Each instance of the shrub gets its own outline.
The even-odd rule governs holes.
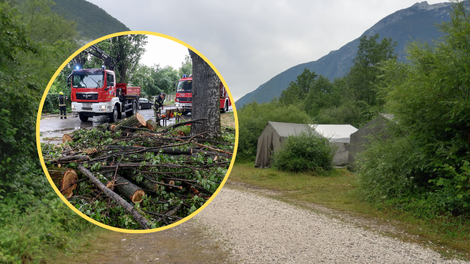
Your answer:
[[[320,137],[312,133],[301,133],[301,134],[289,137],[286,141],[284,147],[275,154],[273,160],[273,166],[278,169],[283,170],[297,172],[303,172],[310,171],[317,172],[328,171],[333,169],[332,161],[334,156],[335,150],[334,148],[326,138]]]

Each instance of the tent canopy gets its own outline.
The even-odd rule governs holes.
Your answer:
[[[348,124],[313,124],[315,125],[310,125],[315,131],[324,137],[330,140],[330,142],[349,143],[350,143],[350,135],[356,132],[358,129]]]
[[[345,144],[349,143],[349,139],[351,134],[357,131],[357,129],[350,125],[321,125],[323,124],[314,125],[275,122],[269,121],[265,128],[259,137],[258,137],[257,152],[255,163],[255,167],[270,167],[272,155],[281,148],[285,141],[289,136],[296,135],[303,133],[312,133],[327,138],[331,143],[338,144]],[[339,158],[339,153],[336,154]],[[340,155],[344,157],[344,154]]]

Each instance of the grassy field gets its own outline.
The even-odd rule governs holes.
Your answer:
[[[361,200],[360,194],[357,190],[359,176],[344,169],[336,169],[327,175],[317,176],[305,173],[290,173],[269,169],[257,169],[250,163],[236,162],[229,178],[229,183],[245,184],[273,191],[277,194],[272,197],[286,202],[325,213],[367,228],[374,228],[387,235],[400,238],[405,241],[416,242],[431,248],[447,256],[457,256],[470,261],[470,221],[464,221],[450,217],[444,217],[438,221],[428,221],[414,217],[411,212],[405,212],[383,207],[377,208]]]

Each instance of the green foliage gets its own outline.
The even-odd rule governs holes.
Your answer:
[[[130,163],[141,164],[131,168],[120,168],[118,173],[145,190],[147,195],[142,203],[133,205],[150,221],[155,223],[152,228],[161,227],[187,216],[200,208],[219,187],[227,172],[231,157],[211,156],[202,151],[190,156],[184,155],[169,155],[161,153],[134,151],[136,153],[112,155],[123,151],[119,149],[110,149],[103,153],[102,159],[83,163],[104,185],[112,180],[115,170],[104,172],[103,166],[116,163]],[[152,148],[160,147],[164,138],[167,143],[175,137],[176,131],[172,130],[166,135],[158,140],[146,133],[141,136],[126,139],[118,138],[122,133],[102,129],[102,127],[90,129],[81,129],[73,132],[74,141],[60,146],[56,146],[49,144],[42,144],[41,149],[46,162],[50,166],[50,160],[54,160],[61,156],[64,147],[83,150],[92,148],[99,149],[104,145],[141,146]],[[69,200],[71,204],[86,215],[95,220],[110,226],[127,229],[138,229],[142,227],[118,204],[108,199],[96,198],[98,191],[94,185],[87,182],[81,182],[74,191],[74,196]],[[235,134],[233,130],[226,130],[222,142],[206,142],[205,145],[233,153]],[[183,187],[180,189],[163,185],[153,186],[167,180],[168,175],[179,177],[171,184]],[[177,144],[173,147],[185,150],[192,149],[201,145],[191,142],[185,144]],[[169,211],[176,208],[177,213],[173,216],[163,216]],[[77,164],[72,163],[62,165],[73,169]],[[186,185],[186,181],[192,182],[190,186]],[[179,129],[189,131],[185,127]],[[193,192],[197,189],[197,195]]]
[[[34,262],[38,263],[42,260],[49,258],[45,253],[57,250],[63,251],[72,246],[75,236],[84,234],[83,232],[94,227],[90,223],[74,213],[52,192],[50,192],[40,199],[33,197],[27,202],[19,196],[3,199],[0,205],[0,217],[2,224],[0,227],[0,260],[1,263],[23,263]]]
[[[286,141],[285,146],[276,153],[275,154],[273,160],[273,165],[276,169],[295,172],[307,172],[305,171],[318,172],[329,171],[333,169],[332,163],[335,152],[335,150],[330,143],[328,139],[312,134],[303,133],[299,135],[289,136]]]
[[[274,100],[269,103],[265,103],[260,105],[255,102],[245,105],[238,111],[239,123],[239,143],[237,156],[241,156],[243,158],[252,158],[256,156],[257,143],[257,139],[269,121],[292,123],[311,123],[311,119],[298,105],[292,105],[284,106],[276,100]]]
[[[0,83],[2,94],[0,98],[0,176],[0,228],[0,262],[5,263],[38,262],[45,257],[44,251],[53,248],[65,249],[68,245],[68,235],[84,230],[85,221],[67,209],[52,190],[40,166],[35,143],[36,119],[39,103],[42,93],[53,73],[76,46],[72,43],[75,32],[71,24],[52,14],[48,8],[52,1],[24,1],[20,13],[11,5],[11,1],[1,1],[0,6]],[[58,28],[65,31],[58,32]]]
[[[192,74],[192,64],[191,57],[188,55],[186,55],[185,57],[185,61],[181,63],[183,64],[182,65],[180,69],[179,67],[178,76],[181,77],[185,74],[188,76],[191,74]]]
[[[385,74],[380,94],[386,102],[386,106],[395,116],[396,126],[400,132],[394,135],[393,140],[377,143],[367,150],[359,161],[361,165],[361,177],[364,190],[372,201],[377,202],[381,199],[397,205],[407,204],[406,209],[416,209],[424,203],[433,205],[419,210],[426,216],[447,213],[470,216],[470,193],[469,172],[470,150],[469,144],[470,132],[470,80],[469,76],[470,62],[470,23],[467,19],[468,14],[462,2],[455,6],[451,22],[442,24],[441,28],[446,34],[441,42],[436,42],[434,47],[417,42],[411,43],[407,49],[409,64],[389,62],[381,68]]]
[[[397,58],[395,52],[396,42],[393,42],[391,38],[385,38],[378,44],[379,35],[377,34],[370,37],[364,36],[360,38],[357,55],[354,60],[354,64],[347,77],[348,83],[354,93],[355,100],[364,102],[371,107],[381,103],[377,101],[376,94],[376,86],[379,81],[378,76],[382,74],[382,70],[377,66],[388,60],[396,60]]]
[[[304,69],[303,73],[298,76],[297,77],[296,81],[291,82],[287,88],[282,92],[279,98],[280,102],[286,105],[291,104],[296,104],[302,101],[306,98],[310,91],[312,87],[317,76],[314,71],[312,72],[308,69]]]
[[[281,94],[279,101],[285,105],[302,105],[304,110],[312,119],[315,123],[334,124],[350,124],[356,127],[360,127],[372,119],[382,108],[383,102],[377,98],[377,87],[381,82],[380,76],[384,74],[384,70],[378,66],[390,60],[396,60],[397,57],[394,52],[396,44],[389,38],[385,38],[378,44],[379,34],[369,37],[361,37],[356,58],[354,60],[354,65],[347,76],[339,79],[336,79],[332,82],[324,76],[318,75],[306,68]]]

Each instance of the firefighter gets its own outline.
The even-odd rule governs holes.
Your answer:
[[[161,115],[161,109],[163,109],[163,105],[166,95],[165,93],[161,93],[160,95],[156,97],[154,103],[153,107],[156,121],[157,125],[160,125]]]
[[[59,92],[59,98],[58,96],[59,105],[60,115],[60,119],[67,119],[66,112],[66,100],[68,99],[66,95],[65,97],[63,92]]]

